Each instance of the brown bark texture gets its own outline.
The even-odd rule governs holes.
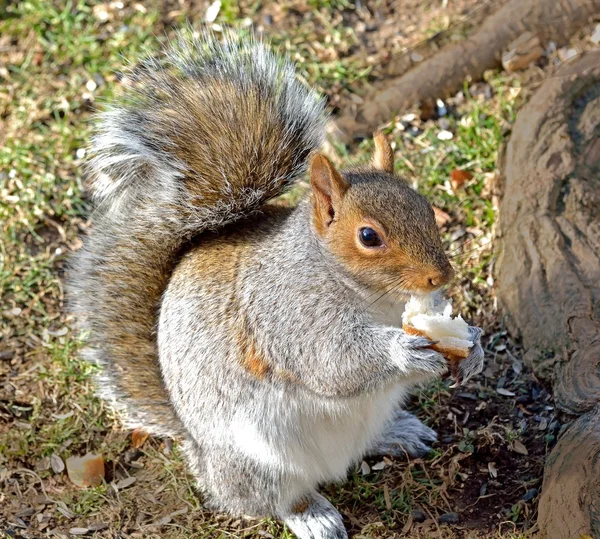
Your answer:
[[[380,125],[388,122],[397,114],[422,101],[446,97],[460,90],[466,79],[479,80],[486,70],[500,66],[502,53],[511,42],[527,31],[537,36],[543,45],[551,40],[560,45],[566,42],[571,35],[594,15],[600,13],[600,0],[511,0],[484,22],[479,30],[463,41],[445,48],[435,55],[399,77],[375,83],[364,99],[364,104],[340,117],[336,122],[336,136],[345,141],[358,137],[368,136]]]
[[[526,361],[538,376],[552,381],[557,408],[569,414],[584,414],[568,428],[548,458],[539,510],[541,536],[553,539],[591,537],[600,537],[600,127],[600,52],[593,52],[570,64],[542,85],[519,114],[500,165],[500,188],[501,194],[498,238],[499,254],[496,266],[497,294],[510,328],[522,336]]]
[[[546,464],[542,492],[539,504],[538,525],[540,530],[539,539],[600,539],[600,405],[591,411],[583,415],[568,427],[548,458]]]
[[[510,315],[508,322],[522,335],[527,361],[539,376],[553,380],[557,404],[566,412],[575,414],[588,411],[600,400],[600,51],[587,55],[544,83],[518,115],[501,166],[501,197],[498,235],[500,255],[497,265],[497,291],[500,302]]]

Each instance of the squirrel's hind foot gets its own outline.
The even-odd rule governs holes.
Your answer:
[[[316,492],[314,492],[307,498],[298,502],[290,512],[281,516],[282,520],[294,533],[300,539],[348,539],[348,535],[345,529],[341,515],[329,501],[324,497]]]
[[[431,449],[431,444],[438,440],[436,432],[422,423],[417,417],[403,410],[399,410],[392,422],[386,429],[383,434],[375,443],[367,453],[367,456],[382,456],[389,455],[399,457],[407,457],[418,458],[427,455]]]

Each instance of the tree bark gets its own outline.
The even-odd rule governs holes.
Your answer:
[[[600,12],[600,0],[510,0],[507,4],[488,18],[477,32],[460,43],[446,47],[440,52],[399,77],[374,84],[371,91],[364,97],[364,104],[340,117],[336,122],[337,137],[346,141],[359,137],[369,136],[380,124],[388,122],[397,114],[424,100],[447,97],[461,89],[465,79],[479,80],[485,71],[499,66],[503,50],[524,32],[528,31],[538,37],[542,44],[552,40],[559,44],[565,43],[575,31],[589,20],[591,16]]]
[[[540,504],[540,534],[550,539],[600,537],[600,490],[599,486],[600,432],[600,274],[600,52],[594,52],[569,65],[543,84],[519,114],[500,166],[499,257],[496,266],[497,294],[510,328],[522,336],[526,361],[538,376],[552,381],[557,408],[570,414],[585,414],[567,429],[548,459]]]
[[[583,415],[569,426],[547,460],[545,470],[542,494],[539,503],[538,522],[541,538],[548,539],[594,539],[600,536],[600,405]]]

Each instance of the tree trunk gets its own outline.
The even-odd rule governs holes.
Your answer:
[[[595,539],[600,537],[600,405],[583,415],[569,426],[547,460],[545,470],[542,494],[539,502],[538,523],[542,539]]]
[[[337,135],[343,140],[348,141],[356,137],[369,136],[380,124],[388,122],[397,114],[409,107],[427,99],[443,98],[459,91],[467,78],[479,80],[485,71],[499,66],[502,53],[510,43],[528,30],[544,44],[551,40],[560,44],[565,43],[574,32],[600,10],[600,0],[510,0],[505,6],[489,17],[477,32],[460,43],[448,47],[398,78],[375,83],[372,89],[364,98],[365,103],[353,112],[347,113],[336,121]]]
[[[594,52],[573,63],[545,82],[519,114],[501,164],[500,189],[502,193],[498,234],[500,254],[497,264],[497,293],[510,327],[521,334],[526,352],[525,359],[537,375],[552,381],[557,407],[568,414],[584,414],[565,431],[547,462],[540,506],[540,527],[542,536],[551,539],[600,537],[600,405],[600,349],[600,52]]]

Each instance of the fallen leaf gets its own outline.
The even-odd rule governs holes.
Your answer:
[[[371,471],[371,469],[369,465],[364,461],[362,461],[360,469],[361,469],[361,471],[362,475],[366,475],[370,473]]]
[[[93,532],[96,531],[100,531],[105,529],[108,528],[108,524],[101,522],[97,522],[99,523],[88,524],[88,529]]]
[[[498,473],[495,462],[489,462],[488,465],[488,471],[491,477],[493,478],[497,478]]]
[[[528,455],[528,451],[524,444],[518,440],[513,440],[512,445],[512,450],[516,452],[517,453],[524,455]]]
[[[71,457],[66,461],[66,465],[68,476],[72,483],[80,487],[91,486],[97,486],[101,484],[105,474],[104,461],[102,455],[94,455],[89,453],[83,457]]]
[[[68,509],[64,503],[63,503],[62,507],[61,505],[57,506],[57,510],[64,516],[69,519],[74,519],[77,515],[73,512]]]
[[[171,518],[170,516],[165,516],[160,519],[149,524],[149,526],[163,526],[170,523],[172,519]]]
[[[372,470],[377,471],[383,470],[386,466],[386,463],[383,461],[380,462],[375,464],[371,467]]]
[[[150,434],[141,429],[135,429],[132,433],[132,446],[137,449],[143,446],[149,435]]]
[[[130,486],[136,482],[137,478],[135,477],[128,477],[126,478],[121,480],[113,484],[114,488],[118,490],[124,489]]]
[[[50,458],[51,467],[55,474],[58,474],[63,472],[65,468],[65,465],[62,459],[57,455],[53,454]]]
[[[529,416],[533,415],[533,413],[525,408],[523,405],[524,404],[519,404],[518,407],[521,412],[526,415],[530,415]]]
[[[68,418],[74,415],[74,412],[72,411],[62,414],[52,414],[52,417],[59,420],[63,420]]]
[[[515,393],[511,391],[504,388],[497,388],[496,391],[499,394],[503,396],[512,397],[516,396],[515,395]]]
[[[14,516],[12,520],[14,522],[10,523],[17,527],[26,529],[28,527],[27,525],[21,518]]]
[[[463,170],[456,169],[451,172],[451,176],[450,183],[452,190],[455,192],[465,184],[469,180],[474,176],[470,172]]]
[[[438,226],[443,226],[449,222],[451,221],[451,216],[447,213],[439,208],[432,206],[434,211],[435,217],[436,222]]]
[[[39,471],[45,471],[50,469],[51,467],[51,462],[49,457],[43,457],[38,461],[36,465],[36,469]]]

